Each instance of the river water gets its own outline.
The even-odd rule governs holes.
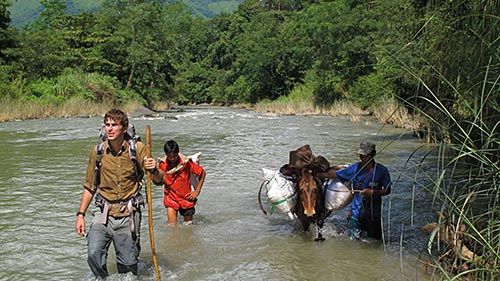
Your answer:
[[[153,186],[153,224],[156,249],[162,280],[428,280],[432,279],[419,260],[426,247],[426,236],[419,231],[420,226],[433,220],[431,200],[414,181],[415,170],[413,160],[407,161],[415,150],[417,163],[421,145],[408,131],[383,126],[368,118],[354,124],[348,117],[308,116],[270,116],[241,109],[207,107],[203,108],[186,108],[182,111],[161,113],[161,118],[129,118],[144,139],[146,124],[152,128],[152,151],[155,157],[163,156],[163,143],[169,139],[175,139],[185,155],[202,152],[201,164],[206,169],[207,177],[196,208],[195,223],[190,226],[167,227],[161,187]],[[81,195],[84,172],[90,151],[97,141],[98,130],[102,123],[102,116],[87,118],[53,118],[0,124],[0,192],[2,200],[0,211],[0,280],[94,280],[86,262],[86,240],[75,233],[74,226]],[[333,164],[343,164],[357,161],[357,146],[362,139],[372,139],[378,146],[377,160],[389,168],[393,182],[393,194],[384,198],[385,243],[370,241],[352,241],[344,236],[347,208],[331,215],[326,224],[326,241],[314,242],[313,232],[303,232],[296,223],[283,214],[264,215],[259,208],[257,196],[263,177],[261,168],[277,169],[288,161],[289,152],[308,143],[315,154],[324,156]],[[111,245],[108,265],[112,280],[156,280],[149,239],[147,209],[143,210],[142,247],[139,277],[120,275],[116,272],[114,249]],[[432,172],[432,164],[426,170]]]

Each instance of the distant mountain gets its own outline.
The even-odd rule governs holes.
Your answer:
[[[239,4],[243,2],[243,0],[182,0],[192,11],[194,15],[210,18],[223,12],[229,13],[237,9]],[[8,9],[11,14],[11,25],[17,27],[21,27],[31,23],[38,17],[42,9],[42,7],[39,0],[11,0],[11,5]],[[94,11],[101,7],[104,0],[66,0],[66,6],[69,13],[76,14],[82,11]]]

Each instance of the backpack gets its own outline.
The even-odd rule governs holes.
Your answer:
[[[140,168],[139,163],[137,159],[137,142],[141,141],[140,136],[136,135],[135,129],[134,125],[130,124],[127,130],[125,135],[125,139],[128,143],[129,147],[129,155],[134,167],[135,172],[138,182],[142,181],[144,174],[143,170]],[[102,156],[104,152],[103,148],[106,141],[107,137],[104,124],[99,131],[99,135],[100,141],[96,146],[96,150],[95,177],[95,187],[99,186],[100,180],[100,173]]]

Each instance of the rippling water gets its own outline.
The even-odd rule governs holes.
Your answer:
[[[209,107],[205,108],[187,108],[184,112],[164,113],[157,119],[131,118],[139,134],[144,136],[146,124],[152,127],[152,149],[154,156],[162,156],[164,141],[175,138],[184,154],[202,152],[201,163],[207,171],[207,178],[198,202],[194,226],[167,227],[165,210],[162,204],[162,187],[153,186],[153,223],[157,256],[162,280],[430,280],[417,260],[418,254],[425,249],[425,238],[418,228],[433,219],[427,195],[414,184],[414,172],[408,158],[421,144],[406,131],[384,127],[368,119],[354,124],[348,118],[320,116],[291,116],[271,117],[245,110]],[[85,168],[91,148],[96,143],[102,116],[87,119],[69,118],[0,123],[0,150],[4,160],[0,162],[0,193],[2,197],[0,212],[0,280],[92,280],[86,261],[86,242],[74,231],[75,215],[79,205]],[[313,234],[300,231],[296,222],[281,214],[265,216],[258,207],[257,194],[262,178],[261,168],[277,169],[288,161],[288,152],[308,143],[316,155],[323,155],[333,164],[357,162],[356,147],[363,138],[377,142],[378,160],[390,169],[394,185],[392,194],[384,199],[384,212],[386,244],[349,240],[344,236],[346,209],[335,213],[327,220],[327,241],[313,242]],[[156,280],[150,249],[146,208],[143,213],[140,277],[116,274],[114,250],[111,246],[108,262],[112,280]]]

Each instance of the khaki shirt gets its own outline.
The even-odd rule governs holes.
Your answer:
[[[129,143],[124,139],[121,150],[114,155],[107,141],[103,146],[103,154],[101,160],[100,183],[98,187],[99,194],[109,201],[112,202],[126,201],[134,196],[139,188],[139,182],[137,178],[134,166],[129,154]],[[90,154],[89,161],[87,167],[84,188],[92,191],[92,185],[95,173],[96,157],[97,152],[95,146]],[[127,208],[122,208],[123,206],[118,203],[114,204],[110,204],[109,215],[115,217],[121,217],[128,216],[129,212]],[[137,158],[140,168],[144,170],[144,159],[146,155],[146,146],[142,143],[137,141]]]

